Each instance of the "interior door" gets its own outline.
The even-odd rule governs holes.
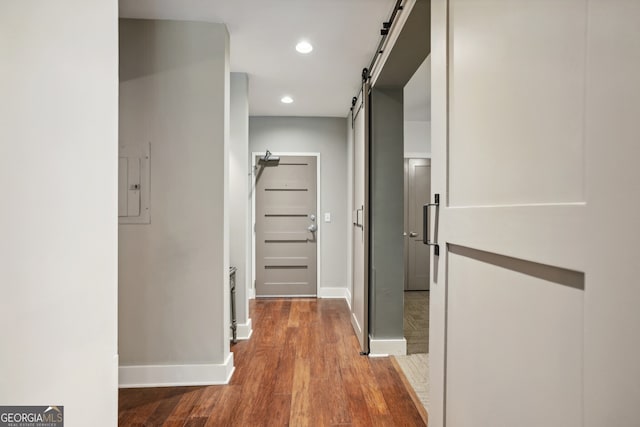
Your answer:
[[[640,199],[637,170],[640,106],[640,3],[636,1],[432,0],[432,114],[433,192],[440,195],[440,207],[431,207],[430,216],[436,220],[427,237],[439,245],[439,256],[433,256],[430,321],[430,426],[637,426],[637,404],[640,400],[638,352],[640,316],[637,256],[640,238],[637,222]]]
[[[369,353],[368,314],[368,304],[369,286],[368,281],[369,259],[369,220],[368,216],[369,208],[369,124],[368,111],[369,85],[365,84],[361,95],[352,111],[351,120],[353,136],[354,151],[353,158],[353,190],[352,237],[353,259],[352,278],[353,288],[351,308],[351,321],[360,343],[362,353]]]
[[[263,297],[286,296],[315,296],[317,292],[317,237],[318,222],[316,209],[317,205],[316,189],[317,173],[316,156],[281,156],[279,160],[257,160],[255,195],[256,211],[256,296]]]
[[[431,175],[431,159],[405,159],[405,263],[405,290],[429,290],[430,264],[424,261],[429,258],[429,248],[423,244],[423,206],[429,202],[431,193],[430,187]]]

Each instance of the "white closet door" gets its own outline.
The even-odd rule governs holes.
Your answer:
[[[369,174],[368,170],[369,156],[368,108],[369,90],[368,85],[364,85],[362,94],[352,113],[352,126],[354,150],[353,162],[353,208],[352,223],[353,261],[352,276],[353,290],[351,307],[352,313],[352,324],[360,343],[361,351],[368,354],[369,348],[368,315],[368,264],[369,227],[368,214],[369,210],[368,191]]]
[[[440,256],[432,256],[430,363],[431,367],[430,426],[637,426],[636,408],[640,398],[640,369],[638,364],[640,313],[635,306],[640,298],[639,230],[640,190],[637,163],[640,152],[640,82],[640,2],[628,0],[490,0],[432,0],[432,192],[440,195],[440,207],[430,212],[438,217],[430,234],[440,245]]]

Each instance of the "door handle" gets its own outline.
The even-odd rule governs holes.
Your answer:
[[[312,224],[306,229],[311,232],[316,232],[317,230],[317,226],[316,224]]]
[[[435,242],[430,241],[429,230],[429,213],[431,205],[436,207],[436,214],[439,207],[439,194],[434,194],[434,203],[425,204],[423,207],[423,242],[425,245],[434,246],[434,255],[439,256],[439,245]]]
[[[418,235],[418,233],[414,232],[410,232],[409,235],[409,237],[417,237]]]

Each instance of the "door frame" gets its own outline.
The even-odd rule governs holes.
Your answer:
[[[272,153],[272,155],[281,157],[294,156],[301,156],[316,157],[316,213],[318,228],[316,235],[316,299],[319,294],[321,274],[321,236],[320,223],[322,222],[320,196],[321,198],[321,183],[320,179],[321,161],[321,153],[317,152],[292,152],[277,151]],[[250,285],[250,289],[248,289],[248,299],[256,299],[256,290],[255,286],[256,280],[256,251],[255,230],[256,216],[255,183],[255,173],[257,165],[256,161],[256,157],[264,155],[264,152],[251,152],[251,190],[250,188],[252,210],[251,219],[251,248],[252,246],[251,259],[252,271]]]

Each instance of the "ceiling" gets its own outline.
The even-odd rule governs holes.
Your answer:
[[[368,66],[380,39],[380,29],[391,13],[396,0],[126,0],[120,0],[120,16],[130,18],[186,20],[225,23],[230,33],[231,72],[246,72],[249,76],[249,92],[250,116],[316,116],[345,117],[349,111],[351,99],[359,89],[362,69]],[[302,39],[309,40],[315,49],[309,54],[303,55],[295,51],[295,45]],[[279,101],[286,94],[295,100],[290,104],[284,104]]]

